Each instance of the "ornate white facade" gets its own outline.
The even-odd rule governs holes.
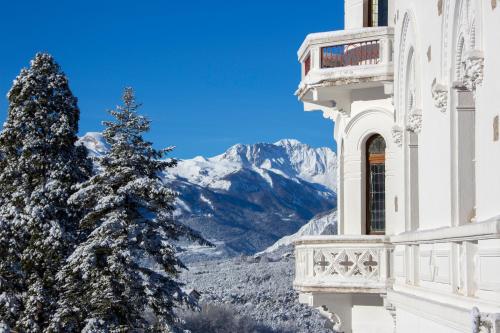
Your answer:
[[[496,80],[500,79],[500,2],[496,0],[345,0],[345,30],[309,34],[297,53],[302,67],[302,79],[296,94],[303,103],[306,111],[322,111],[325,117],[335,122],[334,137],[337,143],[339,159],[338,190],[339,235],[301,238],[296,243],[296,278],[294,284],[302,302],[321,309],[332,320],[332,326],[341,332],[500,332],[500,142],[499,137],[500,85]]]

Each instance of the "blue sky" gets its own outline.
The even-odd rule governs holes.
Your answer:
[[[318,0],[313,3],[291,0],[272,0],[236,1],[218,0],[204,1],[130,0],[42,1],[3,1],[0,16],[0,119],[5,119],[7,107],[6,93],[21,68],[26,66],[37,50],[52,53],[69,78],[73,93],[78,97],[81,111],[80,132],[101,131],[101,120],[108,118],[106,111],[119,103],[122,89],[126,86],[134,86],[139,101],[143,103],[142,112],[152,119],[152,129],[148,136],[158,147],[173,145],[178,146],[173,156],[187,158],[199,155],[210,156],[221,153],[234,143],[273,142],[283,138],[295,138],[314,146],[328,146],[334,148],[332,122],[325,120],[319,112],[305,113],[293,93],[298,85],[300,73],[296,52],[307,33],[340,29],[343,25],[343,0]]]

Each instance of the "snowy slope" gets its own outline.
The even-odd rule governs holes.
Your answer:
[[[337,234],[337,210],[331,210],[317,215],[295,233],[291,235],[285,236],[263,251],[257,255],[277,253],[283,254],[292,250],[294,241],[303,236],[322,235],[330,235]]]
[[[328,148],[313,148],[296,140],[282,140],[273,144],[261,143],[250,145],[236,144],[222,154],[211,158],[198,157],[180,162],[178,166],[165,176],[179,192],[177,216],[211,240],[218,243],[217,248],[205,252],[201,249],[190,249],[185,260],[200,260],[202,255],[212,258],[233,256],[241,253],[250,254],[263,250],[282,237],[295,232],[317,214],[335,208],[336,202],[335,184],[336,174],[336,154]]]
[[[333,331],[325,327],[326,320],[321,316],[317,310],[305,304],[299,303],[297,292],[293,290],[293,281],[295,274],[294,270],[295,266],[293,258],[284,258],[279,261],[259,261],[244,256],[227,260],[191,263],[188,271],[182,271],[181,281],[187,284],[185,288],[193,288],[201,293],[201,305],[208,304],[218,304],[227,306],[240,315],[249,316],[257,322],[263,323],[279,331],[299,333],[332,333]]]
[[[317,214],[335,208],[336,202],[335,184],[336,174],[336,154],[328,148],[313,148],[296,140],[286,139],[273,144],[263,143],[248,145],[238,144],[231,147],[224,153],[210,158],[201,157],[180,161],[177,167],[169,170],[164,175],[165,180],[179,193],[176,203],[176,217],[200,232],[208,239],[217,245],[216,248],[208,249],[191,245],[183,255],[186,262],[210,258],[222,258],[262,251],[284,236],[293,234]],[[105,152],[108,148],[99,133],[89,133],[79,140],[91,151],[91,155],[98,156]]]

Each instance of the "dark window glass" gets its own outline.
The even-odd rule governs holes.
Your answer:
[[[381,135],[374,135],[367,141],[367,215],[367,234],[385,234],[385,152],[386,146],[385,141]]]
[[[388,0],[378,0],[378,26],[388,26]]]
[[[381,164],[370,164],[370,171],[369,186],[370,224],[369,228],[371,233],[384,233],[385,229],[385,166],[382,162]]]

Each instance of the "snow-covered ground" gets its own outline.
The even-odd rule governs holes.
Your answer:
[[[228,260],[191,263],[188,270],[182,274],[182,280],[187,284],[185,288],[193,288],[201,293],[201,304],[208,303],[222,304],[233,308],[237,314],[251,317],[260,322],[276,329],[283,329],[297,333],[332,333],[329,329],[325,328],[326,320],[320,316],[318,311],[298,302],[298,296],[292,287],[294,272],[294,258],[284,258],[280,261],[272,262],[261,259],[259,263],[251,257],[239,257]]]

